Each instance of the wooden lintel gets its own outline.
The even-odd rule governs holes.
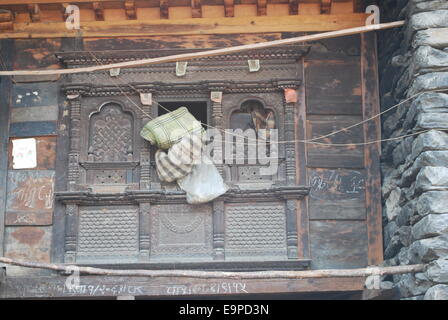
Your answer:
[[[236,17],[231,19],[221,18],[198,18],[167,20],[150,20],[102,21],[82,22],[79,30],[66,30],[64,23],[59,22],[37,23],[14,23],[14,32],[6,31],[0,32],[0,38],[36,38],[81,37],[116,37],[162,35],[220,34],[254,33],[275,32],[304,32],[311,31],[320,32],[338,30],[363,26],[367,15],[359,12],[358,14],[324,15],[319,16],[311,15],[270,17],[271,16],[255,17]]]
[[[324,14],[330,14],[331,12],[331,4],[332,0],[321,0],[321,13]]]
[[[139,296],[183,296],[200,295],[204,296],[219,295],[231,296],[236,294],[241,295],[265,293],[270,294],[276,293],[309,292],[352,291],[363,291],[365,277],[360,277],[309,279],[271,279],[231,280],[227,279],[159,278],[128,277],[92,276],[81,276],[80,285],[71,289],[66,286],[67,277],[63,276],[31,277],[6,277],[4,285],[0,286],[0,298],[30,298],[46,296],[57,297],[110,297],[126,295]]]
[[[192,18],[202,18],[202,5],[201,0],[191,0],[191,6],[192,14]]]
[[[30,16],[30,20],[33,22],[40,22],[40,9],[39,4],[28,4],[28,11]]]
[[[297,15],[298,13],[298,8],[299,0],[289,0],[289,14],[292,15]]]
[[[131,0],[126,0],[124,3],[125,10],[126,16],[128,20],[133,20],[137,19],[136,7],[135,6],[135,1]]]
[[[234,0],[224,0],[225,17],[234,17]]]
[[[267,0],[257,0],[257,16],[266,16],[267,14]]]
[[[103,7],[102,3],[98,2],[93,2],[92,5],[93,11],[94,9],[95,20],[98,21],[104,21],[104,14]]]
[[[169,19],[169,4],[168,0],[160,0],[160,19]]]

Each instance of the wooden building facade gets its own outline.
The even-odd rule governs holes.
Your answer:
[[[0,96],[0,252],[2,256],[23,260],[97,266],[124,269],[272,270],[295,270],[366,267],[382,262],[381,202],[379,160],[379,143],[366,143],[380,139],[379,118],[316,141],[322,144],[302,143],[363,121],[379,113],[377,64],[375,33],[367,33],[289,46],[283,46],[191,60],[180,74],[175,62],[109,71],[79,73],[68,75],[0,77]],[[66,1],[16,1],[0,0],[2,67],[7,70],[76,68],[289,38],[307,33],[333,30],[364,25],[367,14],[359,1],[316,0],[279,1],[200,1],[75,1],[81,12],[81,30],[66,30],[64,24]],[[184,193],[173,185],[160,182],[155,171],[154,149],[139,136],[140,129],[150,119],[184,105],[202,122],[221,130],[243,128],[248,116],[242,105],[250,101],[273,113],[280,140],[278,170],[274,175],[260,176],[260,164],[226,163],[216,165],[231,190],[209,204],[187,205]],[[361,292],[365,278],[337,278],[290,280],[206,281],[186,279],[82,276],[80,288],[68,290],[64,285],[66,276],[8,268],[0,286],[0,297],[118,296],[122,295],[151,296],[323,292]],[[37,166],[31,169],[13,169],[13,141],[24,138],[36,138]]]

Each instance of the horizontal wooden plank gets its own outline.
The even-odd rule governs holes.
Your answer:
[[[336,221],[326,220],[324,221],[310,221],[310,239],[311,245],[312,267],[317,269],[330,268],[354,268],[367,266],[367,227],[366,222],[360,221]]]
[[[57,59],[54,54],[55,52],[60,50],[61,44],[61,39],[18,39],[14,41],[15,47],[14,69],[30,69],[41,68],[56,69],[60,67]],[[4,36],[0,33],[0,37]]]
[[[327,31],[364,26],[367,14],[352,14],[328,15],[313,16],[315,15],[245,17],[223,18],[197,18],[168,20],[155,20],[97,21],[82,22],[80,30],[67,30],[65,23],[15,23],[13,32],[0,32],[0,38],[38,38],[83,37],[115,37],[161,35],[214,34],[254,33],[267,32],[290,32],[313,31]]]
[[[364,151],[363,146],[334,146],[328,145],[308,144],[307,149],[307,163],[308,167],[323,168],[364,168]],[[319,116],[316,115],[307,117],[307,133],[308,139],[319,137],[336,131],[362,121],[361,116]],[[355,143],[363,143],[363,127],[360,125],[353,128],[315,141],[322,143],[338,144]]]
[[[56,127],[56,122],[44,121],[46,122],[28,122],[12,123],[10,126],[10,137],[32,137],[36,136],[55,135],[57,130]]]
[[[8,179],[7,190],[8,194],[7,199],[6,212],[52,212],[54,199],[53,200],[54,188],[54,171],[50,170],[10,170],[8,173]]]
[[[56,83],[51,82],[47,83],[28,83],[16,84],[13,86],[12,99],[12,107],[37,107],[58,106],[58,87]]]
[[[51,226],[44,227],[32,226],[25,226],[23,227],[5,227],[5,256],[10,258],[22,260],[45,262],[50,262],[51,240]],[[30,270],[22,269],[25,272]]]
[[[11,111],[11,118],[10,123],[22,122],[46,121],[56,121],[58,118],[58,106],[47,106],[43,107],[39,107],[13,108]]]
[[[307,97],[307,114],[333,114],[362,115],[362,109],[360,69],[360,57],[345,57],[344,60],[336,60],[332,59],[324,60],[308,60],[305,64],[305,78]]]
[[[365,172],[357,170],[337,169],[338,170],[322,169],[309,169],[308,172],[310,189],[309,200],[309,213],[310,219],[333,219],[337,220],[350,219],[356,219],[365,220],[366,216],[365,201]]]
[[[41,226],[52,225],[52,218],[53,212],[6,212],[5,217],[5,226],[29,226],[34,225]]]
[[[234,35],[230,34],[216,35],[195,35],[165,36],[118,38],[90,38],[84,39],[84,49],[91,51],[114,50],[127,50],[162,49],[203,49],[222,48],[247,44],[277,40],[281,39],[281,33],[267,33],[265,34],[248,34]]]
[[[112,277],[104,276],[82,276],[79,286],[69,289],[66,285],[67,277],[58,276],[50,277],[6,277],[5,283],[0,288],[0,298],[63,297],[112,297],[120,295],[177,297],[186,296],[209,296],[224,295],[228,296],[237,295],[244,295],[262,293],[322,292],[339,291],[358,291],[363,289],[365,278],[361,277],[284,280],[277,279],[271,280],[224,280],[211,279],[207,280],[187,278],[183,279],[173,278]]]

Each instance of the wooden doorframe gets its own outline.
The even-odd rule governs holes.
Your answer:
[[[4,223],[6,207],[6,190],[8,166],[8,152],[9,130],[9,119],[10,109],[9,111],[11,96],[12,82],[10,77],[2,77],[0,80],[0,245],[0,256],[3,256],[4,252],[4,241],[5,225]],[[13,45],[14,40],[9,39],[0,41],[0,52],[3,64],[2,67],[8,69],[12,69]]]

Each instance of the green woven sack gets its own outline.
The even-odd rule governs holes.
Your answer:
[[[164,150],[168,149],[173,145],[178,142],[186,135],[191,133],[195,133],[199,131],[204,132],[201,123],[190,113],[186,107],[181,107],[173,111],[158,117],[148,122],[143,128],[140,133],[141,136],[157,147]]]

